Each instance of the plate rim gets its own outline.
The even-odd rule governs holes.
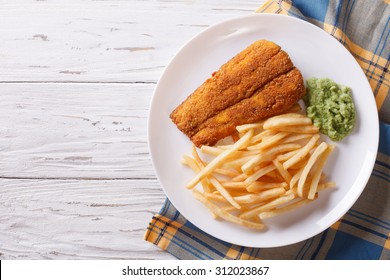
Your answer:
[[[303,239],[295,240],[291,242],[268,246],[264,245],[260,246],[243,242],[235,242],[228,239],[217,237],[201,228],[185,216],[175,204],[163,184],[156,167],[157,165],[153,156],[152,149],[151,129],[152,125],[152,109],[155,105],[157,94],[161,86],[161,82],[178,55],[193,41],[204,34],[218,28],[223,25],[236,21],[244,20],[257,17],[285,18],[285,19],[299,22],[312,28],[316,29],[316,32],[320,32],[332,39],[335,40],[340,47],[344,48],[344,53],[350,56],[361,75],[363,75],[372,95],[368,97],[375,106],[375,98],[367,78],[359,64],[350,52],[334,37],[319,27],[305,20],[287,15],[262,13],[251,14],[238,16],[223,20],[211,25],[193,36],[182,45],[176,52],[164,68],[153,91],[150,103],[147,124],[147,138],[150,157],[156,177],[167,198],[177,210],[182,215],[190,222],[195,225],[198,229],[203,231],[217,239],[241,246],[260,248],[273,248],[291,245],[296,243],[313,237],[326,230],[327,229],[349,211],[353,205],[359,198],[366,187],[375,164],[379,142],[379,118],[378,111],[375,109],[375,131],[369,132],[376,138],[372,139],[374,147],[376,151],[370,158],[368,165],[370,168],[366,171],[366,175],[360,188],[354,199],[350,200],[347,206],[344,205],[342,214],[337,216],[332,223],[318,231],[310,236]]]

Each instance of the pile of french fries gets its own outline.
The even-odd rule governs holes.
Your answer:
[[[318,198],[318,192],[326,188],[335,187],[335,182],[326,182],[326,177],[323,173],[323,168],[329,155],[335,147],[321,141],[318,128],[312,124],[311,119],[299,112],[301,108],[297,105],[287,113],[269,118],[259,123],[241,125],[237,127],[237,134],[232,137],[234,140],[232,144],[201,147],[200,151],[212,160],[207,161],[201,158],[194,145],[192,151],[192,156],[184,155],[182,160],[183,164],[187,165],[197,173],[186,187],[192,189],[194,197],[203,203],[211,212],[215,218],[221,218],[230,222],[255,229],[265,229],[263,220],[286,212],[311,202]],[[197,189],[198,185],[202,187]]]

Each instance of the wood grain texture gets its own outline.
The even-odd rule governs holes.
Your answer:
[[[210,1],[200,0],[67,0],[0,0],[0,250],[0,259],[174,259],[171,255],[144,241],[143,236],[150,219],[162,206],[165,196],[156,178],[151,164],[147,142],[147,115],[154,87],[164,68],[184,43],[209,26],[226,19],[254,12],[265,0],[243,0]]]
[[[210,25],[229,18],[253,12],[259,5],[259,1],[235,1],[231,0],[219,1],[195,1],[191,0],[163,1],[148,0],[134,1],[111,0],[107,1],[87,1],[71,0],[65,1],[0,1],[0,81],[77,81],[156,82],[166,64],[186,41]]]
[[[99,180],[95,181],[63,180],[13,180],[1,179],[0,202],[0,255],[2,259],[133,259],[156,259],[169,257],[155,246],[143,240],[145,229],[152,216],[161,206],[165,197],[158,183],[154,180]]]
[[[50,83],[40,84],[20,83],[15,84],[1,84],[0,104],[3,104],[0,113],[0,178],[77,178],[81,179],[106,178],[155,178],[150,161],[147,142],[147,117],[150,100],[154,85],[144,84],[72,84]]]

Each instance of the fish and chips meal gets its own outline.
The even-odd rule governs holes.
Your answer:
[[[276,44],[265,40],[258,40],[226,63],[199,87],[169,115],[176,125],[193,143],[191,156],[183,155],[182,163],[190,167],[196,174],[186,187],[191,190],[195,198],[201,202],[209,209],[213,216],[246,227],[260,230],[266,228],[264,220],[297,208],[316,200],[320,191],[337,186],[334,182],[329,182],[323,171],[327,159],[335,146],[327,143],[320,138],[320,129],[299,105],[298,101],[305,97],[306,91],[304,81],[300,72],[293,64],[287,53]],[[354,120],[343,123],[353,124]]]

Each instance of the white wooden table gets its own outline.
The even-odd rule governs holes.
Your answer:
[[[181,46],[196,34],[211,25],[226,19],[254,12],[264,1],[254,0],[241,1],[237,0],[214,1],[200,0],[106,0],[102,1],[84,0],[0,0],[0,259],[169,259],[174,257],[142,239],[150,218],[162,207],[165,197],[152,168],[147,143],[147,121],[148,109],[154,87],[164,68]]]

